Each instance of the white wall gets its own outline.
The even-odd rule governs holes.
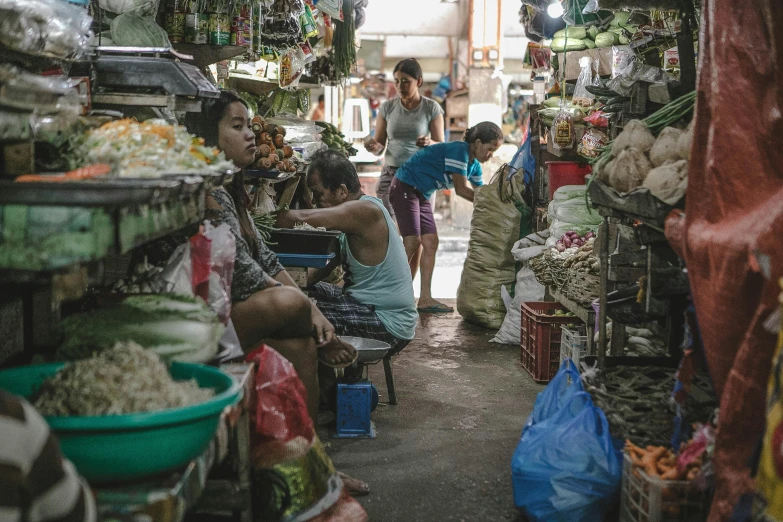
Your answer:
[[[370,0],[365,11],[366,21],[360,30],[362,34],[381,34],[445,36],[460,36],[463,23],[468,23],[459,16],[460,3],[443,3],[439,0]]]

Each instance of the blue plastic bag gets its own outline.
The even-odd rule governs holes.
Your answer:
[[[561,409],[567,403],[574,394],[584,391],[579,372],[574,362],[569,358],[564,361],[557,373],[542,392],[538,394],[532,412],[525,425],[524,430],[551,417]]]
[[[606,512],[619,492],[622,470],[621,463],[611,437],[607,420],[601,409],[593,405],[589,394],[580,392],[573,395],[561,409],[551,417],[527,428],[512,458],[512,477],[515,505],[533,522],[594,522],[604,520]]]

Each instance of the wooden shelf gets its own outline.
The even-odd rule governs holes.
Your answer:
[[[171,44],[177,52],[188,55],[193,56],[193,60],[185,60],[192,63],[198,67],[205,67],[218,62],[236,57],[244,54],[250,50],[246,47],[225,45],[202,44],[182,43]]]

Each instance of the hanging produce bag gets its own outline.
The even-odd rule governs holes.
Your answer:
[[[504,164],[496,173],[490,183],[476,190],[468,251],[457,295],[457,309],[466,321],[497,330],[502,325],[506,310],[501,295],[501,287],[514,288],[516,275],[515,264],[511,251],[515,242],[530,232],[530,209],[523,203],[524,176]]]
[[[529,427],[524,433],[512,458],[512,476],[515,504],[531,522],[592,522],[604,520],[607,510],[619,492],[622,469],[620,459],[609,432],[608,422],[602,410],[593,404],[589,394],[582,392],[573,395],[563,407],[550,418]]]

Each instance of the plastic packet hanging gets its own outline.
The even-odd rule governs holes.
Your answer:
[[[603,132],[595,128],[591,128],[586,131],[577,147],[577,151],[580,155],[591,158],[596,158],[600,155],[602,147],[606,146],[609,141],[608,136]]]
[[[303,63],[306,64],[311,63],[316,61],[317,59],[309,42],[301,42],[298,44],[301,51],[301,55],[303,58]]]
[[[624,73],[628,70],[635,60],[635,56],[630,46],[626,45],[620,46],[612,46],[612,72],[611,77],[614,78]]]
[[[581,71],[578,77],[574,92],[572,99],[572,103],[583,107],[588,107],[593,105],[595,99],[594,95],[587,91],[586,87],[593,85],[592,70],[592,58],[589,56],[582,56],[579,60]]]
[[[279,64],[279,84],[281,88],[288,90],[295,90],[297,87],[305,66],[302,50],[299,46],[288,49],[280,55]]]
[[[601,85],[600,80],[600,73],[599,75],[600,67],[600,60],[596,58],[592,62],[592,85],[597,87]]]
[[[302,28],[302,32],[306,40],[307,39],[318,36],[318,27],[314,16],[310,6],[305,4],[305,10],[303,14],[300,18],[300,23]]]
[[[555,117],[551,129],[551,138],[556,149],[568,149],[573,148],[574,144],[575,136],[573,117],[572,113],[566,109],[565,105],[561,101],[561,106],[559,111]]]
[[[320,0],[317,4],[318,9],[324,13],[328,15],[334,20],[343,21],[342,0]]]

